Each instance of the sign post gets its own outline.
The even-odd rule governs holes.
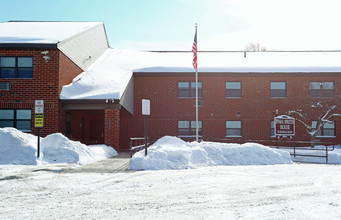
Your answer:
[[[148,129],[147,122],[148,124],[147,117],[149,114],[150,116],[150,100],[146,99],[142,99],[142,115],[144,115],[144,127],[145,143],[145,156],[147,155],[148,139]]]
[[[44,117],[43,112],[44,114],[44,101],[42,100],[35,100],[35,127],[38,128],[38,133],[37,150],[37,156],[39,159],[40,155],[40,128],[43,127]]]
[[[274,125],[275,133],[276,137],[282,136],[287,137],[285,136],[290,136],[290,137],[295,135],[295,119],[289,116],[285,115],[280,115],[282,116],[275,117],[274,120]]]

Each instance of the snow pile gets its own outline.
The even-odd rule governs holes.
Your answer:
[[[24,133],[14,128],[0,128],[0,164],[37,164],[36,155],[37,137],[33,135]]]
[[[130,169],[137,170],[148,170],[171,169],[183,169],[204,167],[209,166],[232,165],[262,165],[285,164],[291,164],[292,162],[289,152],[269,148],[260,144],[253,143],[239,144],[230,144],[210,142],[203,142],[199,143],[195,142],[188,143],[176,137],[165,136],[157,141],[152,146],[148,148],[148,155],[144,157],[144,151],[137,152],[131,160]]]
[[[117,152],[112,148],[105,145],[98,145],[88,146],[76,141],[72,141],[59,133],[49,135],[44,138],[41,138],[41,151],[40,158],[37,160],[37,136],[21,132],[14,128],[0,128],[0,164],[18,164],[33,165],[40,164],[63,163],[75,163],[81,165],[97,161],[117,155]]]

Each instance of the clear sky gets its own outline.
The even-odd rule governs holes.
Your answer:
[[[198,50],[243,50],[248,43],[255,42],[259,43],[268,50],[341,50],[341,31],[340,27],[341,17],[341,0],[336,0],[0,0],[0,22],[12,20],[57,21],[104,21],[110,45],[115,48],[146,50],[191,50],[195,28],[195,23],[198,23]]]

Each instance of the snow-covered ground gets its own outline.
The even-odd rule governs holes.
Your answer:
[[[141,171],[122,173],[62,173],[43,171],[34,172],[27,170],[22,173],[18,172],[10,178],[6,179],[0,177],[0,219],[341,219],[341,166],[337,165],[297,164],[290,165],[240,166],[223,166],[194,169],[174,170]],[[9,166],[0,166],[0,173],[4,169]]]

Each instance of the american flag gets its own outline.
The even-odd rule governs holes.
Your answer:
[[[193,44],[192,48],[193,56],[193,62],[192,62],[194,69],[197,69],[197,30],[196,30]]]

